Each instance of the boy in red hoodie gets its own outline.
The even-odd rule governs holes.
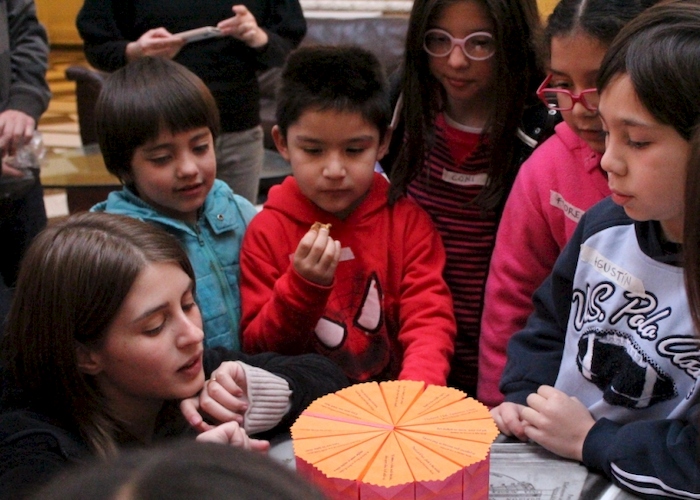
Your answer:
[[[444,247],[428,215],[408,197],[388,205],[388,181],[374,171],[376,163],[388,150],[390,108],[386,80],[381,65],[371,53],[355,47],[310,47],[292,52],[282,75],[274,137],[278,150],[291,164],[293,175],[271,190],[263,211],[250,222],[241,251],[242,342],[246,352],[272,351],[288,354],[319,352],[336,361],[353,381],[400,379],[420,380],[433,384],[445,385],[453,352],[456,329],[451,296],[442,276],[445,259]],[[315,222],[330,225],[318,227]]]

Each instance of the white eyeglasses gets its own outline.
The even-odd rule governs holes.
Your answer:
[[[455,46],[460,46],[465,56],[472,60],[479,61],[488,59],[494,55],[496,51],[496,45],[493,38],[493,35],[487,32],[475,32],[462,39],[454,38],[449,32],[439,29],[431,29],[426,32],[424,38],[424,48],[427,53],[436,57],[443,57],[449,55]]]

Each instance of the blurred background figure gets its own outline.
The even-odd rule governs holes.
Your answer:
[[[48,107],[50,92],[45,78],[48,62],[48,45],[45,29],[38,23],[34,0],[0,0],[0,156],[2,163],[0,178],[0,235],[2,254],[0,261],[0,333],[4,327],[4,323],[21,259],[32,238],[41,231],[47,222],[43,199],[43,192],[38,176],[38,167],[18,169],[14,157],[18,149],[31,140],[40,116]]]
[[[167,498],[171,500],[204,498],[214,500],[324,500],[323,495],[291,470],[261,454],[221,444],[185,441],[158,448],[125,452],[115,459],[68,471],[58,477],[32,498],[46,500],[142,500]]]

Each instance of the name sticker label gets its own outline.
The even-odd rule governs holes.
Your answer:
[[[451,184],[463,186],[472,186],[476,185],[481,186],[485,186],[489,176],[485,173],[475,174],[468,174],[450,171],[446,169],[443,169],[442,180]]]
[[[559,209],[571,220],[578,223],[585,212],[585,211],[573,205],[564,199],[564,198],[561,194],[556,192],[557,191],[550,190],[550,204],[554,207]]]
[[[644,286],[642,281],[623,268],[612,262],[605,257],[592,247],[585,245],[581,245],[580,259],[593,267],[597,272],[616,283],[619,286],[630,292],[636,293],[641,295],[645,294]]]

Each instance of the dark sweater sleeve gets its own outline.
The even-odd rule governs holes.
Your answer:
[[[698,412],[696,406],[696,411],[692,412],[692,421],[684,421],[672,419],[641,421],[625,424],[616,423],[604,418],[597,421],[586,438],[583,448],[583,463],[588,467],[601,470],[618,486],[640,497],[654,499],[683,498],[700,498],[700,451],[698,439]]]
[[[35,7],[33,2],[18,0],[11,0],[6,2],[8,21],[8,35],[10,42],[10,58],[11,76],[7,79],[10,83],[7,102],[0,102],[0,111],[7,109],[19,110],[33,118],[38,122],[40,116],[47,108],[51,94],[45,77],[48,64],[48,55],[49,49],[45,30],[37,20]]]
[[[543,384],[554,385],[559,369],[565,341],[567,325],[571,304],[573,276],[575,272],[584,225],[582,220],[577,230],[558,258],[550,275],[535,293],[533,297],[534,310],[528,319],[525,328],[512,336],[507,347],[507,360],[500,384],[500,390],[505,396],[506,401],[525,404],[527,396],[536,391]]]
[[[347,378],[342,371],[334,362],[323,356],[315,354],[306,354],[294,356],[285,356],[274,353],[266,353],[251,355],[219,348],[205,350],[204,364],[206,377],[209,378],[210,374],[224,361],[240,361],[252,366],[264,369],[286,380],[292,392],[290,411],[270,433],[274,433],[288,429],[296,419],[309,404],[319,397],[346,387],[349,383]]]
[[[257,61],[261,70],[282,65],[290,51],[299,45],[306,33],[307,27],[303,12],[298,0],[267,0],[265,19],[257,20],[260,27],[266,31],[269,39],[268,44],[257,52]]]
[[[15,442],[12,447],[0,446],[0,471],[0,499],[13,499],[24,498],[52,479],[54,475],[64,470],[69,464],[66,458],[60,453],[51,436],[34,434]]]
[[[100,70],[110,72],[115,71],[126,64],[126,46],[132,40],[128,38],[129,34],[125,33],[119,28],[118,17],[124,13],[126,7],[122,6],[115,10],[112,0],[86,0],[77,16],[76,25],[84,44],[84,51],[89,64]]]
[[[0,499],[16,499],[23,498],[48,482],[58,473],[70,466],[88,459],[89,453],[86,447],[74,437],[63,430],[23,411],[10,411],[0,415]]]
[[[527,396],[536,391],[543,384],[554,385],[559,372],[566,335],[573,294],[573,282],[579,259],[581,245],[594,234],[608,227],[630,222],[623,208],[606,198],[589,209],[582,217],[574,233],[558,258],[550,275],[535,293],[533,299],[534,310],[528,319],[525,328],[513,335],[507,346],[507,361],[499,387],[506,401],[525,404]]]

